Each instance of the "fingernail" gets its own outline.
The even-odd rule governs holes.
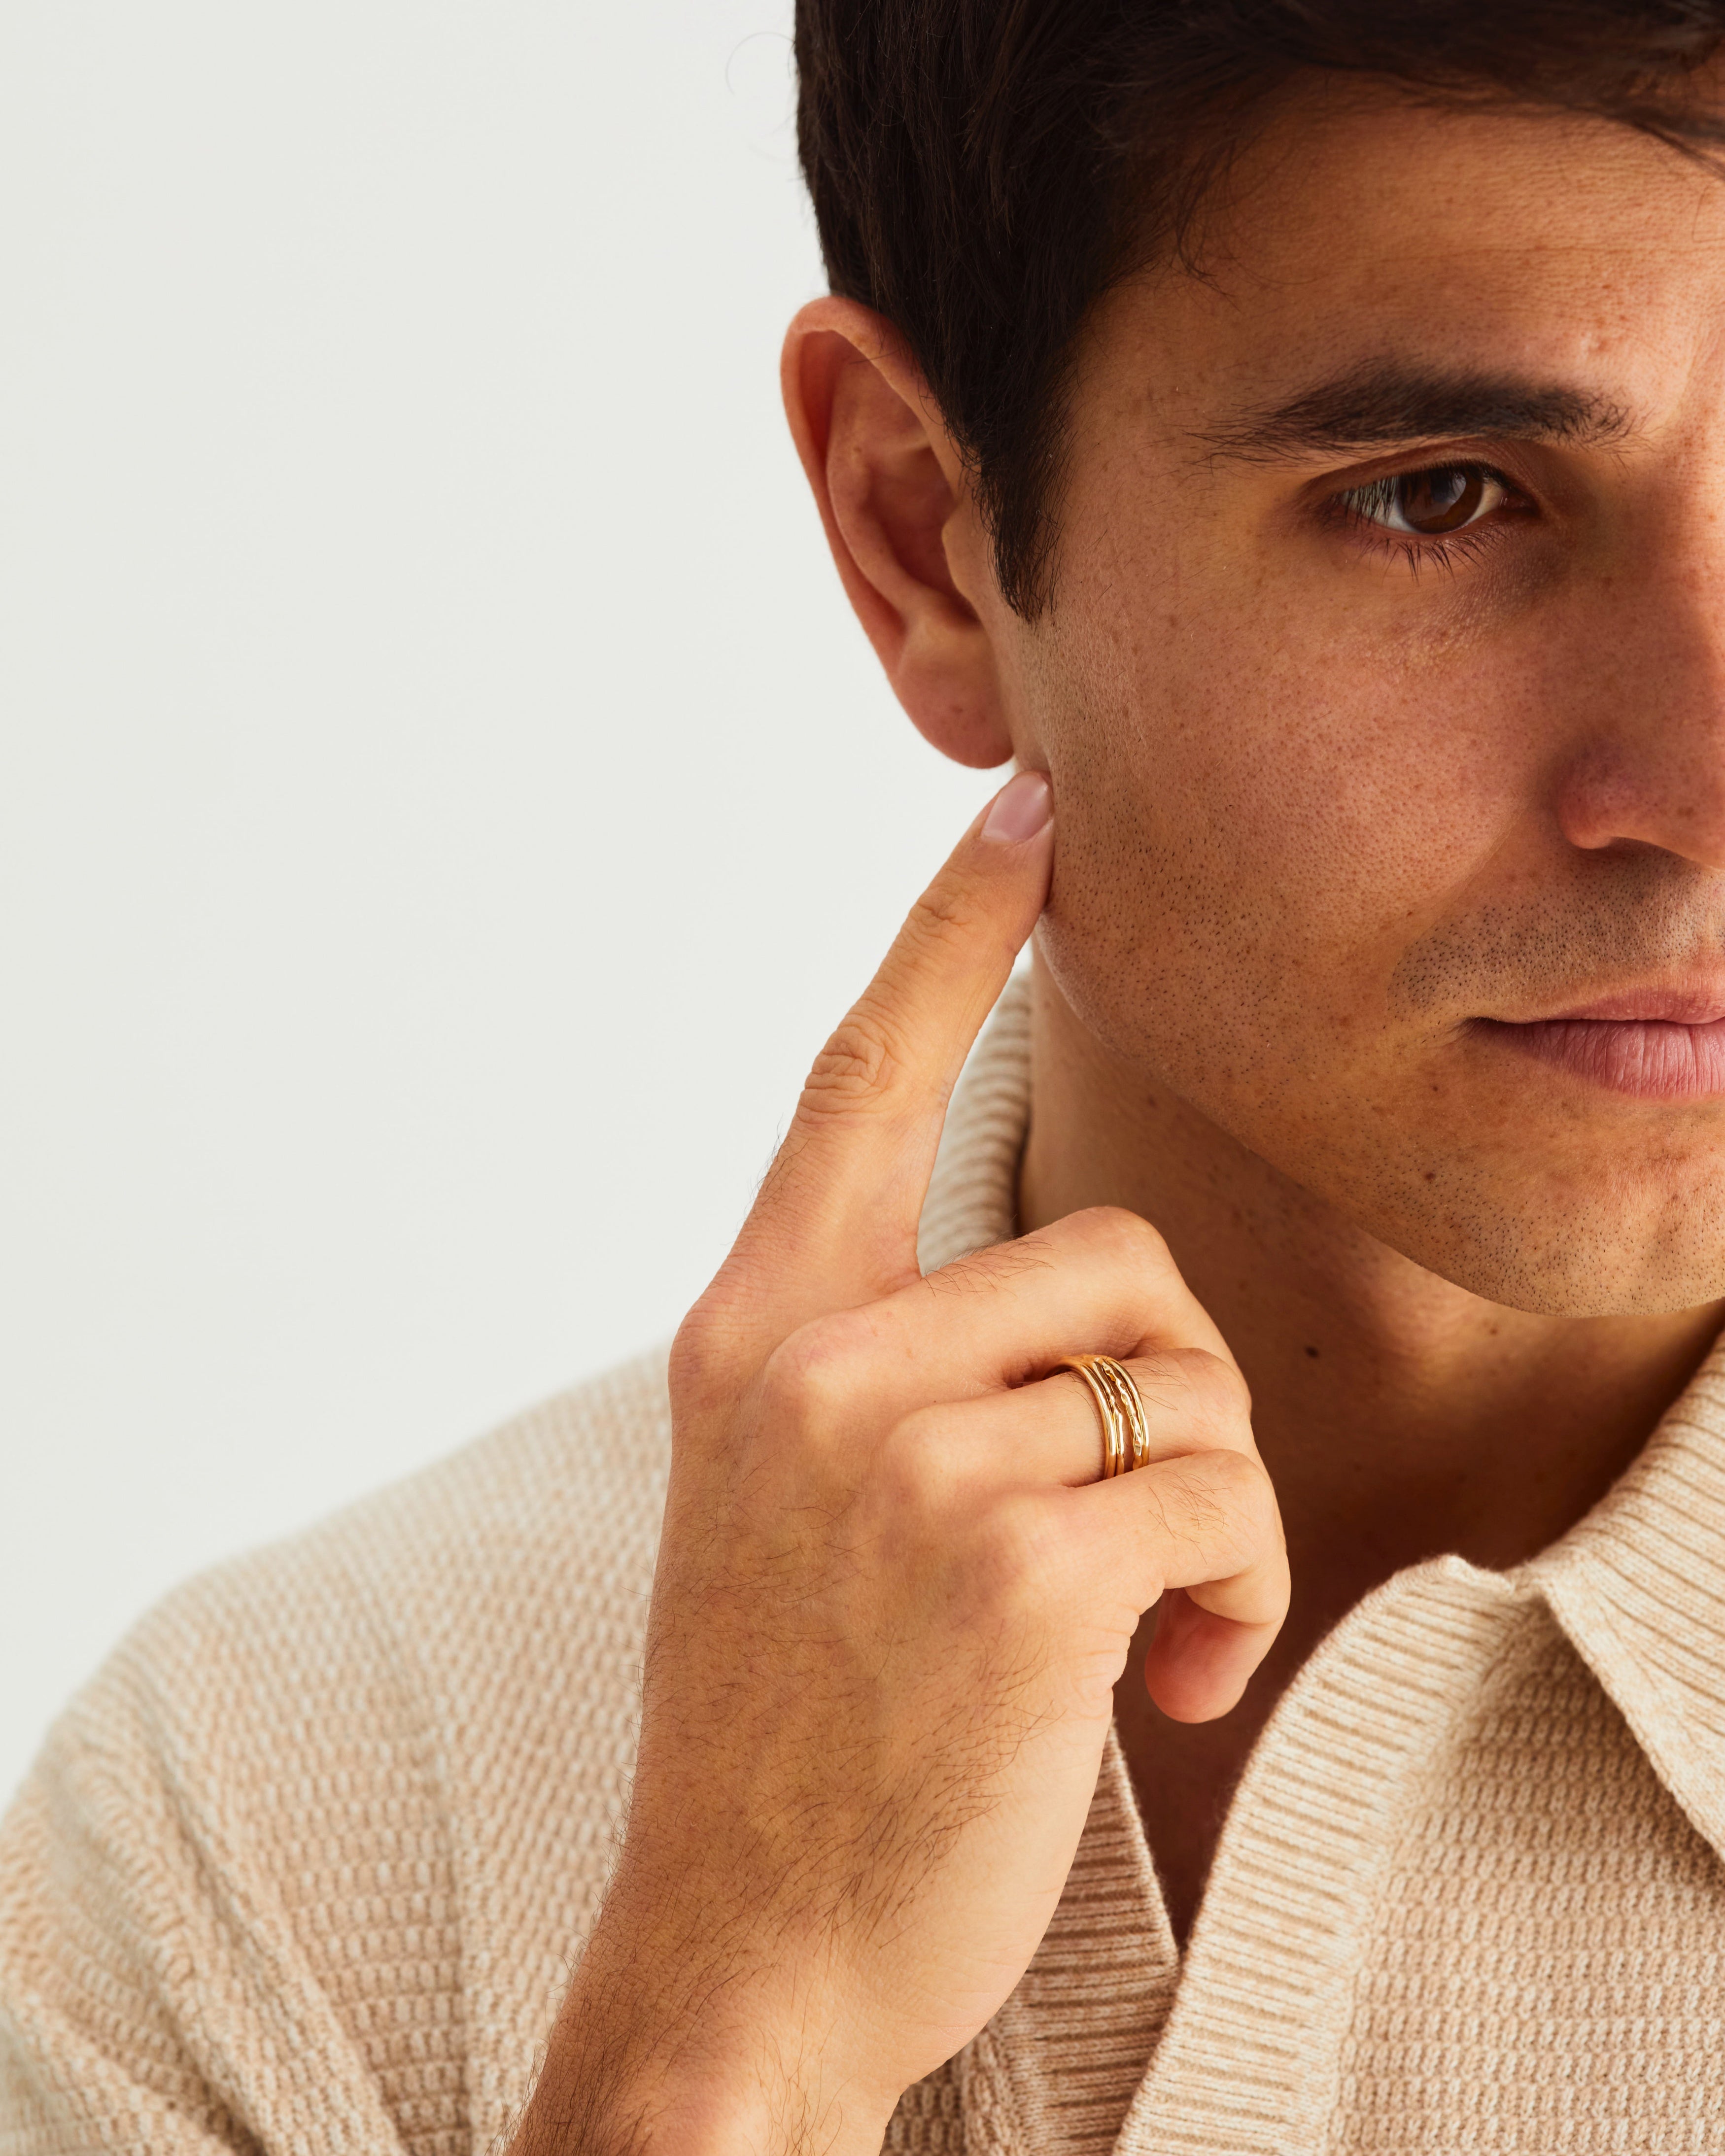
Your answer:
[[[997,794],[982,828],[983,837],[1000,843],[1021,843],[1037,835],[1048,825],[1052,815],[1051,788],[1046,773],[1033,770],[1019,773]]]

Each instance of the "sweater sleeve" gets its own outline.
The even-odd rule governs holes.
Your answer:
[[[641,1646],[670,1446],[663,1353],[655,1353],[557,1398],[388,1491],[186,1584],[147,1615],[62,1717],[0,1831],[0,2156],[463,2156],[502,2142],[527,2095],[576,1955],[603,1902],[634,1758]]]
[[[257,1668],[210,1595],[193,1589],[147,1620],[59,1722],[0,1830],[0,2156],[213,2156],[226,2151],[398,2156],[413,2144],[362,2038],[317,1958],[295,1889],[304,1875],[304,1814],[267,1741],[280,1715],[259,1717],[269,1672]]]

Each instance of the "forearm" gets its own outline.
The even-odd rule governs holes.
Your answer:
[[[748,1974],[748,1953],[669,1936],[664,1925],[632,1922],[626,1911],[608,1908],[574,1977],[549,2041],[537,2085],[509,2149],[509,2156],[877,2156],[893,2107],[891,2095],[865,2092],[838,2075],[819,2015],[792,2007],[780,1983],[768,1988]]]

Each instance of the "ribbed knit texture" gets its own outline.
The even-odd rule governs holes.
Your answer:
[[[4,2154],[482,2156],[507,2133],[602,1897],[628,1799],[642,1638],[670,1436],[660,1356],[585,1387],[309,1533],[193,1581],[146,1620],[63,1717],[0,1832],[0,2151]],[[1717,1353],[1604,1506],[1536,1562],[1508,1576],[1444,1559],[1395,1577],[1340,1625],[1292,1685],[1247,1766],[1184,1962],[1176,1954],[1118,1748],[1111,1743],[1065,1896],[1028,1974],[987,2031],[901,2104],[886,2145],[909,2156],[1466,2156],[1725,2149],[1725,1368]],[[1027,1109],[1026,1000],[1010,989],[962,1085],[922,1225],[925,1266],[1008,1235]]]

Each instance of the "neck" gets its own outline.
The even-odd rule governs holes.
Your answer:
[[[1521,1312],[1482,1300],[1404,1258],[1234,1141],[1189,1105],[1117,1061],[1081,1025],[1039,962],[1032,993],[1032,1123],[1020,1176],[1020,1223],[1027,1229],[1088,1204],[1121,1204],[1153,1221],[1234,1351],[1253,1394],[1256,1437],[1279,1493],[1296,1577],[1329,1583],[1296,1630],[1316,1636],[1361,1594],[1403,1566],[1447,1551],[1500,1568],[1529,1558],[1589,1510],[1628,1464],[1697,1365],[1722,1322],[1719,1306],[1656,1317],[1566,1317]]]
[[[1039,963],[1032,996],[1032,1118],[1020,1178],[1020,1226],[1028,1229],[1089,1204],[1121,1204],[1153,1221],[1233,1350],[1253,1394],[1255,1432],[1281,1503],[1294,1588],[1288,1620],[1240,1705],[1217,1722],[1178,1725],[1156,1712],[1137,1675],[1155,1620],[1151,1612],[1117,1691],[1117,1723],[1176,1939],[1183,1943],[1197,1909],[1233,1787],[1269,1714],[1318,1640],[1364,1595],[1404,1567],[1448,1553],[1491,1568],[1522,1563],[1563,1533],[1609,1490],[1696,1368],[1721,1322],[1718,1306],[1651,1317],[1553,1318],[1495,1306],[1419,1267],[1239,1145],[1181,1099],[1111,1058],[1076,1019]]]

